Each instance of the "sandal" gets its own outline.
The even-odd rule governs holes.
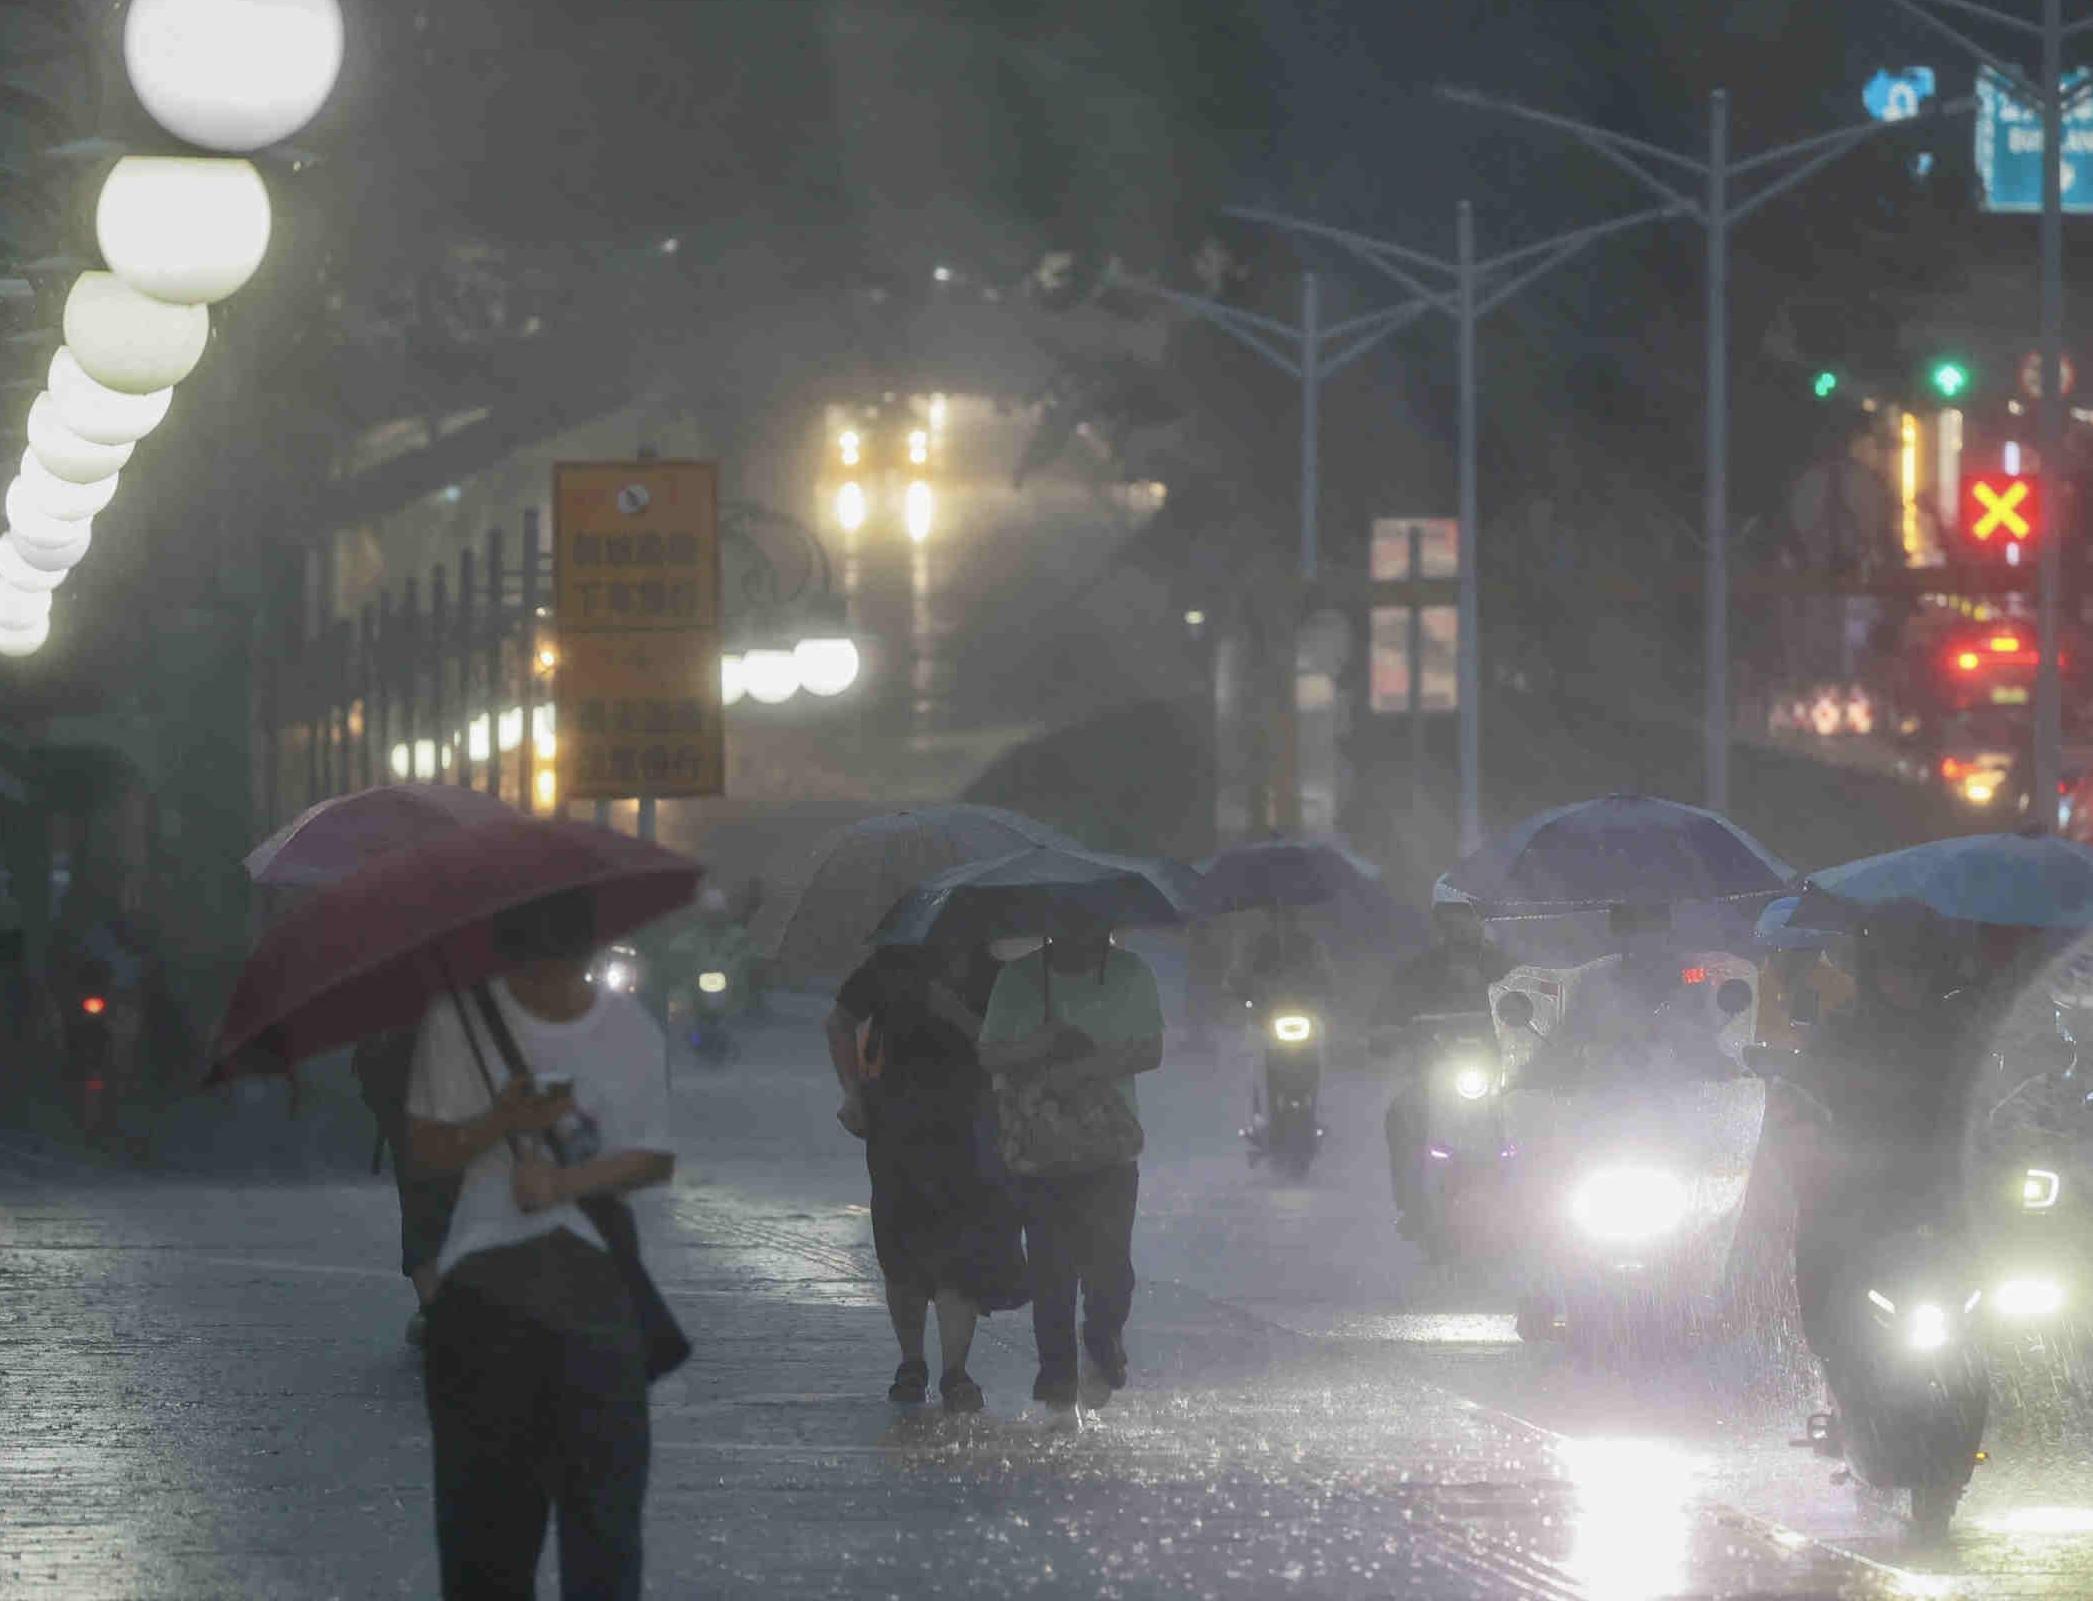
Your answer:
[[[923,1405],[927,1398],[929,1374],[926,1360],[903,1361],[897,1368],[889,1393],[890,1402],[900,1405]]]

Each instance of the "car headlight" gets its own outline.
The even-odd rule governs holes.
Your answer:
[[[2027,1211],[2044,1211],[2054,1208],[2058,1201],[2061,1189],[2061,1177],[2054,1171],[2030,1168],[2024,1174],[2021,1190],[2021,1205]]]
[[[1314,1021],[1304,1014],[1290,1013],[1275,1016],[1271,1024],[1271,1032],[1276,1041],[1287,1044],[1298,1044],[1310,1040],[1314,1033]]]
[[[705,971],[698,976],[697,987],[702,994],[717,995],[725,992],[729,988],[727,974],[717,971]]]
[[[1492,1075],[1484,1068],[1475,1064],[1460,1068],[1454,1075],[1453,1084],[1455,1091],[1462,1099],[1470,1101],[1480,1100],[1488,1095],[1493,1087]]]
[[[1949,1336],[1948,1318],[1944,1309],[1936,1303],[1927,1302],[1916,1304],[1908,1315],[1906,1326],[1906,1341],[1912,1350],[1922,1352],[1938,1350],[1947,1343]]]
[[[1993,1297],[1994,1304],[2002,1315],[2010,1317],[2041,1317],[2056,1313],[2064,1305],[2065,1295],[2063,1285],[2054,1279],[2033,1277],[2008,1280],[1998,1286]]]
[[[1572,1195],[1571,1216],[1582,1232],[1598,1241],[1628,1243],[1654,1239],[1675,1229],[1684,1217],[1689,1196],[1685,1185],[1673,1175],[1653,1169],[1621,1168],[1604,1170],[1586,1179]]]

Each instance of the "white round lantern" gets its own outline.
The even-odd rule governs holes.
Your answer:
[[[128,395],[144,396],[178,383],[192,371],[203,353],[209,332],[208,310],[200,305],[177,305],[144,295],[110,272],[87,272],[78,277],[63,308],[64,340],[85,373],[102,385]]]
[[[742,675],[746,694],[760,704],[775,705],[790,700],[801,688],[800,671],[793,651],[780,649],[757,649],[744,652],[742,659]]]
[[[28,591],[57,589],[75,563],[70,562],[48,567],[39,564],[54,547],[28,547],[8,536],[0,536],[0,583]],[[30,559],[33,552],[37,559]]]
[[[146,109],[165,130],[190,143],[222,151],[248,152],[289,137],[316,114],[333,88],[343,57],[343,22],[338,0],[132,0],[124,25],[124,57],[131,84]]]
[[[46,545],[62,545],[72,542],[89,530],[91,519],[66,519],[53,516],[33,506],[19,478],[9,484],[4,503],[6,524],[13,535],[22,542]]]
[[[0,582],[0,629],[28,629],[48,618],[52,603],[50,591],[24,589]]]
[[[37,397],[29,415],[27,429],[29,445],[37,460],[55,476],[76,483],[91,483],[115,474],[126,465],[135,447],[131,444],[105,445],[86,440],[64,424],[48,391]]]
[[[860,657],[857,645],[848,637],[806,639],[798,642],[793,653],[803,688],[816,697],[830,697],[844,693],[856,680],[860,670]]]
[[[76,484],[55,476],[36,459],[33,451],[24,450],[18,479],[23,499],[28,506],[60,521],[77,521],[97,516],[113,498],[120,480],[118,474],[87,484]]]
[[[89,377],[69,348],[61,346],[50,367],[48,392],[59,420],[70,430],[91,443],[107,445],[132,444],[156,428],[168,412],[173,392],[171,386],[142,396],[115,391]]]
[[[75,538],[59,543],[41,543],[23,538],[13,531],[0,539],[0,546],[12,547],[23,563],[31,570],[62,575],[79,564],[91,548],[92,536],[90,520],[64,525],[79,530]],[[25,582],[21,587],[36,587],[33,582]]]
[[[0,657],[21,658],[33,655],[47,642],[50,631],[50,621],[47,613],[27,628],[14,628],[0,627]]]
[[[206,305],[228,297],[248,281],[264,257],[271,231],[271,210],[266,188],[252,163],[239,159],[129,156],[119,161],[101,189],[96,216],[98,242],[110,269],[130,287],[161,301]]]
[[[724,653],[720,659],[722,705],[728,707],[738,704],[747,693],[741,655],[734,653]]]

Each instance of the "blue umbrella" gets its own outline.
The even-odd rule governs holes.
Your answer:
[[[1198,898],[1202,910],[1214,915],[1257,908],[1307,907],[1326,904],[1355,894],[1382,896],[1380,871],[1344,846],[1333,842],[1274,839],[1227,847],[1202,864]]]
[[[1775,895],[1790,885],[1794,872],[1752,837],[1720,814],[1651,796],[1615,794],[1541,813],[1525,820],[1456,865],[1440,881],[1434,898],[1467,900],[1495,910],[1511,908],[1571,910],[1625,903],[1649,905]]]
[[[1794,921],[1806,927],[1849,927],[1860,911],[1896,905],[1921,906],[1942,917],[1967,922],[2026,928],[2093,928],[2093,850],[2058,838],[1991,834],[1944,839],[1861,860],[1810,875]]]
[[[1769,950],[1822,950],[1832,942],[1832,932],[1822,929],[1795,925],[1792,921],[1801,903],[1800,896],[1787,896],[1769,903],[1758,918],[1754,934],[1754,942]]]
[[[962,864],[925,879],[891,908],[873,933],[873,943],[884,945],[975,944],[1022,936],[1071,937],[1103,927],[1178,925],[1192,919],[1195,876],[1179,864],[1043,846],[980,862]]]

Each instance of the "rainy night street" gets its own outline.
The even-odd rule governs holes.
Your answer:
[[[1048,1437],[1027,1410],[1032,1335],[1025,1314],[990,1321],[973,1359],[990,1411],[972,1422],[896,1414],[882,1395],[893,1357],[870,1249],[859,1147],[838,1129],[810,1006],[787,1001],[730,1068],[675,1068],[680,1176],[658,1219],[655,1267],[698,1343],[696,1358],[656,1392],[649,1591],[657,1595],[1570,1596],[2074,1596],[2093,1574],[2093,1467],[2035,1446],[2040,1418],[2007,1416],[1948,1547],[1923,1553],[1811,1456],[1789,1449],[1801,1392],[1731,1352],[1709,1351],[1666,1376],[1612,1374],[1517,1345],[1501,1309],[1425,1272],[1394,1236],[1375,1082],[1362,1073],[1332,1078],[1328,1161],[1297,1187],[1246,1168],[1232,1135],[1242,1076],[1236,1061],[1179,1050],[1149,1085],[1131,1391],[1078,1439]],[[8,1379],[0,1395],[0,1593],[157,1597],[422,1595],[433,1587],[428,1450],[416,1365],[399,1338],[408,1295],[394,1271],[390,1185],[371,1178],[265,1183],[123,1173],[11,1135],[0,1147],[0,1338]],[[275,1091],[242,1116],[281,1120]]]

